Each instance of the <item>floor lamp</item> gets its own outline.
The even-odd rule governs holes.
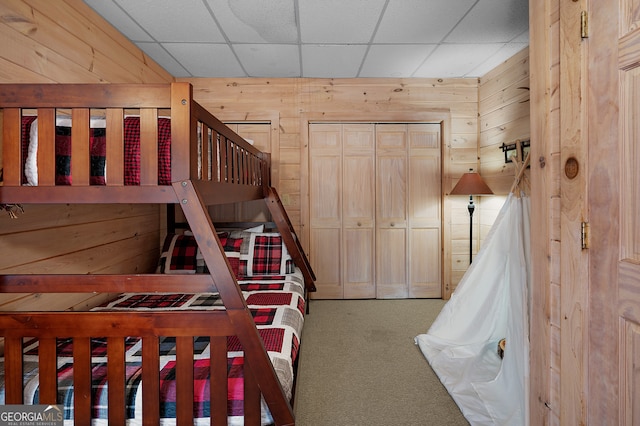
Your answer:
[[[472,259],[473,235],[473,213],[475,209],[475,206],[473,202],[473,195],[480,195],[493,194],[492,190],[487,185],[479,174],[471,169],[463,175],[450,193],[450,195],[469,195],[469,201],[468,208],[470,219],[470,237],[469,250],[470,248],[469,259],[471,265]]]

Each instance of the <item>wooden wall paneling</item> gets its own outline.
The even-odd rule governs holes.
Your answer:
[[[586,136],[583,132],[586,114],[584,85],[585,81],[586,51],[580,35],[580,15],[584,7],[584,1],[560,3],[560,54],[561,74],[560,97],[561,123],[561,167],[560,194],[562,202],[560,215],[561,225],[561,297],[561,382],[560,421],[567,424],[586,424],[586,393],[587,375],[588,309],[588,252],[581,249],[581,223],[589,220],[586,174],[587,167]],[[571,164],[578,168],[576,176],[570,174]]]
[[[531,177],[533,183],[531,195],[532,206],[531,216],[532,242],[532,258],[531,315],[530,322],[530,343],[532,348],[541,348],[530,353],[530,424],[560,425],[560,370],[552,368],[552,359],[554,366],[559,366],[559,339],[560,328],[551,326],[552,310],[551,306],[552,300],[559,300],[559,268],[554,269],[553,260],[559,261],[559,250],[552,251],[553,246],[559,247],[559,211],[553,208],[554,199],[559,201],[559,185],[554,184],[554,178],[559,170],[554,170],[552,157],[559,152],[559,48],[560,44],[559,29],[559,2],[530,2],[530,42],[531,150],[532,154]],[[555,276],[556,287],[553,293],[551,283]]]

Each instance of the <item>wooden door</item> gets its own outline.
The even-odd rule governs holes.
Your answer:
[[[342,183],[343,229],[342,247],[344,298],[374,298],[376,294],[374,277],[375,217],[375,151],[374,124],[342,124],[343,136],[343,179]]]
[[[442,296],[441,273],[442,264],[441,253],[442,230],[441,179],[441,133],[440,124],[430,123],[408,125],[408,157],[409,161],[408,180],[408,214],[409,244],[408,248],[409,264],[409,297],[420,298],[438,298]]]
[[[589,240],[589,287],[588,382],[586,388],[586,424],[640,425],[640,297],[640,125],[640,32],[640,3],[636,0],[591,0],[588,4],[590,22],[588,45],[588,125],[584,129],[588,134],[588,198],[590,231]]]
[[[341,272],[342,264],[342,162],[342,134],[340,125],[332,124],[309,124],[309,180],[310,244],[309,257],[317,278],[316,284],[317,290],[312,296],[321,299],[343,299],[344,291]]]
[[[376,285],[378,298],[406,298],[409,294],[408,271],[408,196],[407,189],[408,169],[407,146],[407,124],[377,124],[376,129],[376,159],[377,165],[376,176]]]

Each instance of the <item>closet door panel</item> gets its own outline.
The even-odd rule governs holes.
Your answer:
[[[315,298],[322,298],[339,299],[343,298],[343,288],[341,267],[342,239],[342,141],[340,126],[323,124],[311,124],[309,131],[309,168],[310,183],[309,187],[310,201],[310,262],[317,276],[316,286],[318,291],[311,296]]]
[[[376,294],[374,276],[374,232],[372,227],[362,229],[354,228],[345,228],[343,237],[344,241],[344,257],[345,261],[343,265],[344,273],[344,298],[349,299],[354,299],[375,298]]]
[[[310,194],[312,194],[310,203],[311,223],[312,227],[340,227],[341,221],[341,160],[340,156],[319,155],[312,159],[310,172],[311,180]]]
[[[441,297],[442,292],[441,279],[442,257],[441,248],[442,241],[441,232],[442,215],[441,194],[442,190],[441,175],[441,139],[440,124],[408,124],[409,164],[409,251],[410,255],[409,264],[409,297]]]
[[[376,247],[376,258],[377,298],[408,298],[407,261],[406,251],[407,241],[407,236],[406,229],[395,229],[391,228],[377,230]]]
[[[316,286],[318,291],[314,295],[315,298],[328,299],[343,299],[343,288],[341,280],[340,248],[341,234],[340,229],[334,228],[315,228],[311,230],[310,261],[316,274],[317,280]]]
[[[400,298],[408,296],[407,261],[408,240],[407,227],[408,223],[407,206],[407,180],[408,176],[407,149],[407,125],[401,124],[377,124],[376,129],[376,151],[377,165],[376,176],[376,270],[377,298]]]
[[[441,236],[439,228],[425,228],[421,229],[412,229],[410,233],[410,274],[409,297],[414,298],[437,298],[441,297]]]
[[[375,233],[375,165],[374,124],[343,124],[343,270],[344,298],[375,298],[374,261]]]

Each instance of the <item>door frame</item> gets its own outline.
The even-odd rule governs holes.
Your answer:
[[[441,127],[441,201],[441,213],[442,217],[441,230],[441,293],[443,299],[449,299],[453,287],[451,281],[451,240],[450,217],[451,211],[447,188],[451,188],[453,180],[450,172],[451,164],[450,145],[451,135],[451,112],[447,109],[430,109],[432,110],[414,111],[356,112],[352,114],[315,112],[300,114],[301,143],[301,184],[300,188],[301,204],[301,241],[308,254],[310,247],[310,216],[309,179],[309,124],[314,123],[403,123],[439,123]]]

